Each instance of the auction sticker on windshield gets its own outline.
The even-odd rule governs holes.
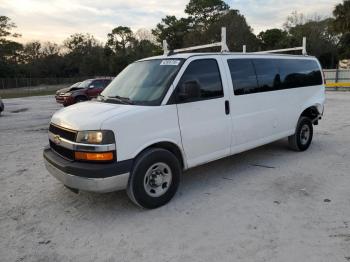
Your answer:
[[[162,60],[161,64],[159,65],[166,65],[177,66],[179,65],[181,61],[179,60]]]

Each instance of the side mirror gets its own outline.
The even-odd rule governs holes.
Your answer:
[[[179,88],[178,95],[179,100],[182,101],[190,100],[199,98],[201,93],[200,86],[198,82],[196,81],[190,80],[192,81],[187,81],[182,84]]]
[[[95,87],[94,85],[89,85],[89,87],[87,88],[91,89]]]

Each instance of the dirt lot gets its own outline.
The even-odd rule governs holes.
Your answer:
[[[66,189],[45,171],[42,158],[42,149],[47,143],[47,130],[50,116],[60,107],[53,102],[53,97],[35,97],[5,100],[6,110],[0,121],[0,261],[187,261],[309,261],[350,261],[350,93],[328,93],[325,118],[316,129],[314,141],[310,149],[303,153],[289,151],[284,140],[194,169],[184,174],[178,194],[167,206],[151,211],[141,210],[130,202],[124,192],[101,195],[89,193],[75,194]]]

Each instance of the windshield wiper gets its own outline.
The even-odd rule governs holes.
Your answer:
[[[113,99],[117,100],[122,103],[125,104],[133,105],[135,103],[131,100],[130,99],[130,98],[118,96],[109,96],[105,99]]]

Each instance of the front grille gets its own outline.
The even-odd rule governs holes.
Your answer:
[[[61,136],[60,137],[74,142],[76,139],[77,132],[72,130],[71,130],[56,126],[57,125],[50,124],[49,131],[54,134],[57,135]]]
[[[57,145],[50,140],[50,145],[51,149],[55,151],[58,154],[62,156],[62,157],[72,161],[74,160],[74,152],[72,150],[68,149],[65,148],[58,145]]]
[[[60,136],[60,137],[74,142],[76,139],[77,132],[72,130],[67,129],[51,124],[50,125],[49,130],[52,134]],[[58,154],[62,156],[62,157],[72,161],[74,160],[74,151],[71,150],[63,147],[54,143],[54,142],[50,140],[50,145],[51,149],[55,151]]]

